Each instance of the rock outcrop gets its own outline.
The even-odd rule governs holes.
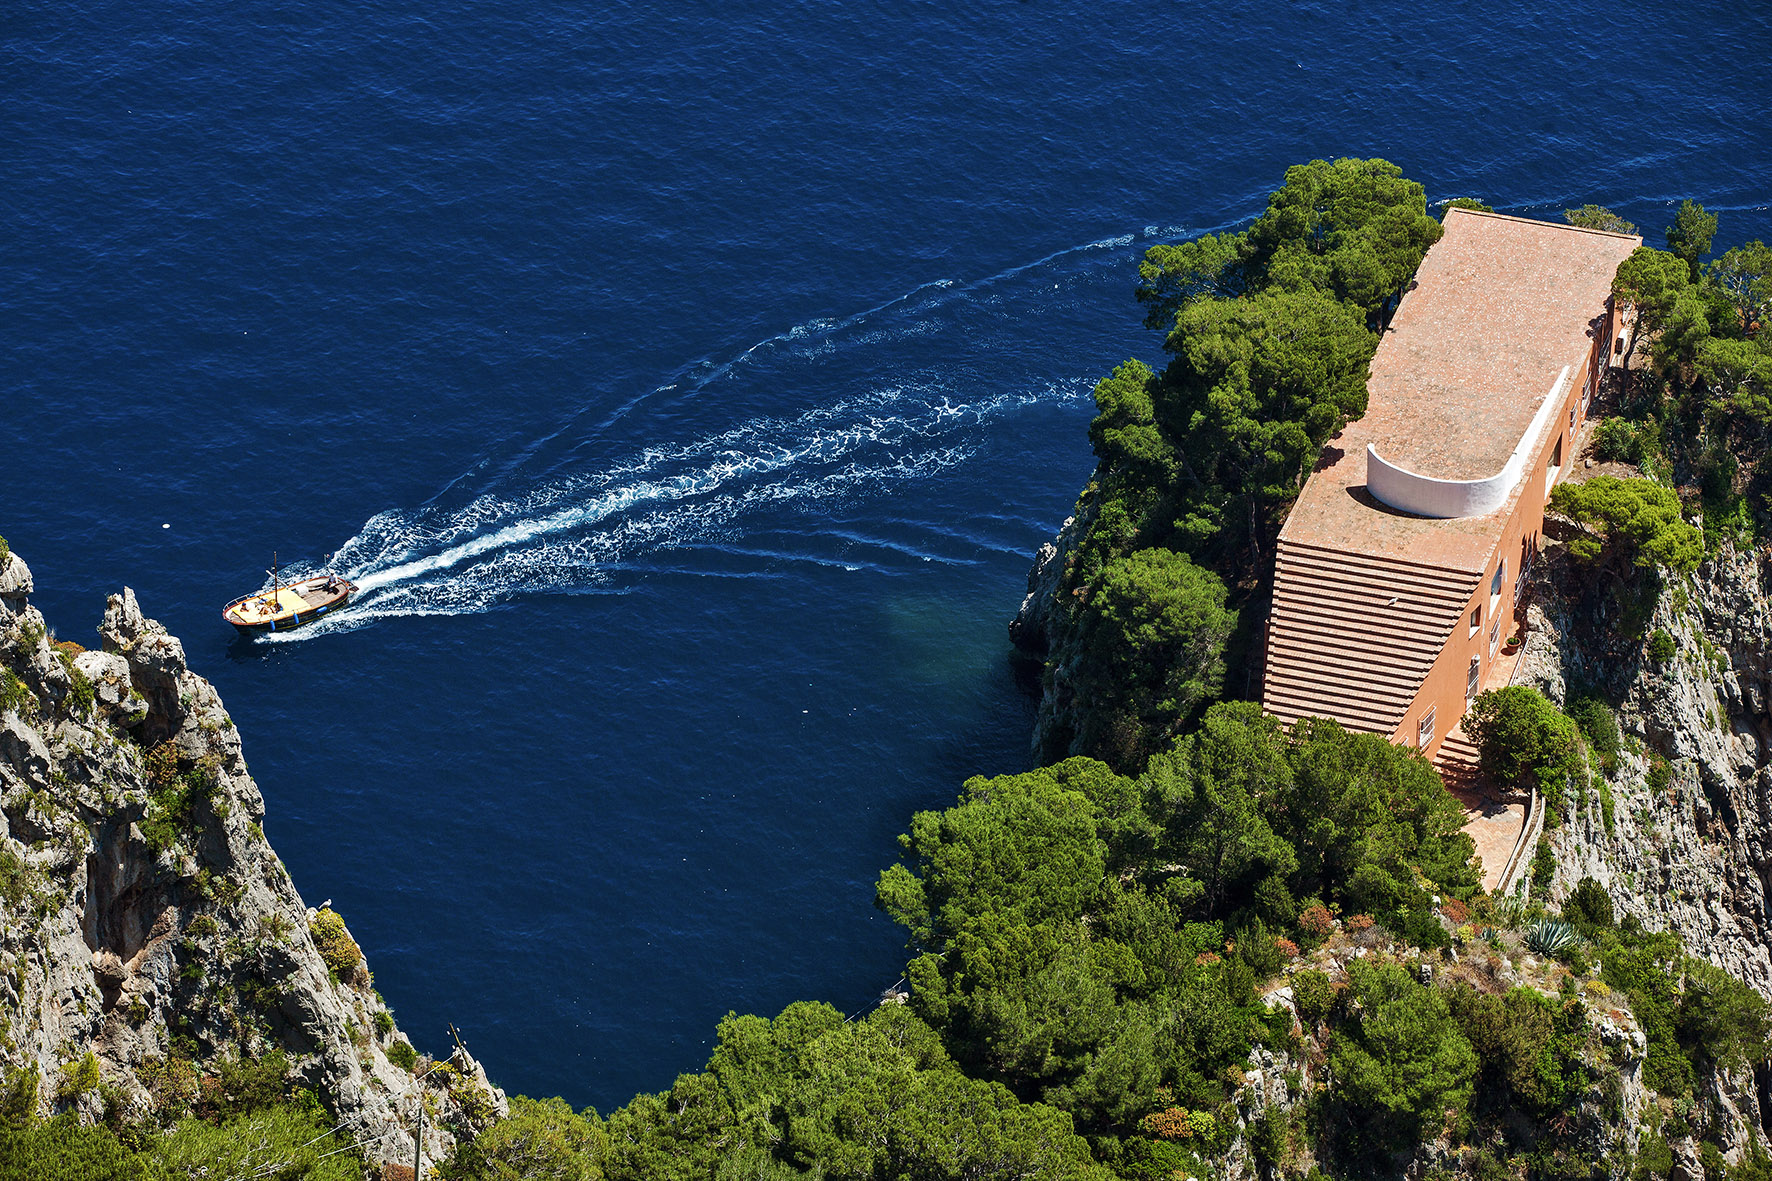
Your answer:
[[[1619,908],[1651,929],[1672,929],[1691,950],[1772,997],[1772,764],[1772,615],[1759,554],[1726,548],[1691,577],[1661,586],[1646,620],[1620,621],[1618,597],[1596,590],[1565,563],[1550,562],[1532,616],[1519,682],[1535,684],[1559,704],[1575,691],[1595,691],[1616,705],[1625,743],[1613,773],[1602,776],[1609,803],[1595,790],[1549,836],[1558,860],[1551,895],[1558,900],[1585,875],[1605,883]],[[1646,640],[1663,630],[1675,641],[1673,658],[1659,662],[1648,656]]]
[[[36,1067],[43,1108],[74,1109],[94,1119],[108,1106],[142,1117],[168,1101],[169,1063],[189,1063],[199,1073],[229,1059],[257,1060],[281,1050],[299,1082],[315,1092],[372,1160],[411,1161],[417,1104],[426,1106],[426,1156],[438,1160],[453,1142],[449,1129],[475,1130],[505,1111],[505,1099],[464,1049],[442,1062],[416,1058],[378,994],[342,919],[307,907],[262,832],[264,801],[247,770],[239,735],[211,683],[188,668],[181,643],[141,611],[130,589],[110,597],[101,625],[102,651],[54,643],[29,599],[33,579],[21,558],[12,554],[0,567],[0,991],[0,1067]]]
[[[1075,605],[1063,589],[1078,545],[1092,524],[1099,504],[1093,483],[1079,499],[1077,515],[1067,517],[1055,538],[1039,547],[1029,574],[1028,591],[1008,629],[1015,650],[1031,663],[1041,665],[1040,688],[1041,696],[1031,740],[1032,753],[1039,762],[1055,761],[1072,752],[1073,737],[1080,726],[1080,711],[1075,682],[1077,653],[1067,639],[1075,630]]]

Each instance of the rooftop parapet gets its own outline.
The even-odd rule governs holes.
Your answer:
[[[1373,442],[1367,442],[1366,489],[1374,498],[1393,508],[1423,517],[1445,519],[1485,516],[1505,506],[1538,447],[1551,414],[1562,402],[1571,368],[1565,364],[1500,473],[1480,479],[1445,479],[1419,474],[1384,459]]]

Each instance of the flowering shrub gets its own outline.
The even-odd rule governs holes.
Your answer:
[[[1148,1133],[1159,1138],[1173,1140],[1191,1139],[1210,1140],[1217,1132],[1217,1118],[1207,1111],[1199,1110],[1192,1111],[1178,1106],[1149,1114],[1141,1122]]]
[[[1296,957],[1299,953],[1298,945],[1285,937],[1275,937],[1274,946],[1288,959]]]
[[[1164,1139],[1186,1139],[1192,1137],[1193,1130],[1190,1112],[1183,1107],[1171,1107],[1164,1110],[1151,1113],[1145,1116],[1142,1122],[1145,1130],[1154,1136]]]
[[[1440,907],[1441,913],[1456,927],[1464,924],[1470,919],[1470,912],[1468,906],[1458,899],[1449,897],[1444,900]]]
[[[1327,907],[1320,903],[1315,903],[1307,907],[1299,914],[1297,922],[1301,931],[1315,939],[1322,939],[1327,937],[1333,928],[1333,919]]]
[[[1361,914],[1352,916],[1345,920],[1344,925],[1347,931],[1354,933],[1364,931],[1374,926],[1374,920],[1368,915]]]
[[[340,916],[329,907],[317,912],[315,919],[310,924],[310,934],[323,960],[341,982],[349,980],[362,959],[361,951],[349,935]]]

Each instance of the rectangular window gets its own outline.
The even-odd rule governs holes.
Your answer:
[[[1504,558],[1498,565],[1491,582],[1490,594],[1492,600],[1499,598],[1503,585],[1506,566]]]
[[[1482,606],[1480,604],[1473,608],[1469,618],[1469,630],[1468,635],[1474,637],[1479,631],[1481,627],[1482,613]]]
[[[1572,438],[1576,426],[1577,416],[1578,404],[1572,403],[1569,409],[1569,431]]]
[[[1466,699],[1468,703],[1474,699],[1478,692],[1480,677],[1480,657],[1473,656],[1469,663],[1467,677]]]
[[[1498,648],[1499,639],[1500,617],[1494,619],[1491,627],[1489,639],[1489,653],[1492,658]]]
[[[1421,719],[1418,726],[1418,748],[1425,751],[1432,742],[1435,736],[1435,721],[1436,707],[1431,707]]]

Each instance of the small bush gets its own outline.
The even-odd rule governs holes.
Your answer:
[[[1329,977],[1321,971],[1307,969],[1296,974],[1292,981],[1295,1002],[1302,1018],[1311,1023],[1319,1022],[1327,1016],[1335,1004],[1336,995]]]
[[[1660,755],[1652,755],[1645,776],[1646,786],[1652,791],[1659,793],[1668,790],[1672,781],[1672,768],[1670,763]]]
[[[0,570],[4,570],[7,565],[9,565],[11,556],[9,547],[3,537],[0,537]]]
[[[21,713],[34,698],[25,684],[8,669],[0,667],[0,713],[8,712]]]
[[[0,845],[0,896],[11,908],[17,908],[23,901],[29,890],[30,870],[22,858],[5,845]]]
[[[1632,422],[1618,417],[1607,417],[1596,424],[1594,436],[1595,457],[1604,462],[1617,462],[1630,464],[1648,470],[1662,453],[1663,445],[1660,424],[1651,419],[1640,422]]]
[[[1608,703],[1593,695],[1584,695],[1573,700],[1567,710],[1608,772],[1615,770],[1621,743],[1621,735],[1615,713]]]
[[[1650,661],[1658,665],[1665,665],[1674,658],[1677,650],[1673,636],[1664,628],[1657,628],[1652,634],[1648,642],[1646,653]]]
[[[81,1058],[67,1063],[62,1067],[62,1077],[57,1088],[57,1099],[64,1101],[71,1100],[99,1088],[101,1080],[100,1071],[95,1055],[89,1051]]]
[[[375,1011],[372,1020],[373,1026],[378,1036],[385,1037],[393,1031],[395,1024],[392,1014],[385,1009]]]
[[[363,959],[361,950],[348,933],[340,915],[329,907],[319,910],[310,925],[310,932],[317,950],[328,967],[341,982],[349,979]]]
[[[92,682],[78,669],[70,664],[68,670],[73,683],[68,698],[71,713],[90,714],[96,700],[96,691]]]
[[[1605,889],[1594,877],[1587,876],[1582,878],[1562,908],[1563,917],[1586,936],[1591,937],[1597,930],[1611,928],[1615,923],[1613,902]]]
[[[1549,887],[1554,877],[1556,863],[1554,853],[1549,838],[1541,836],[1535,849],[1532,864],[1531,886],[1534,894]]]
[[[1284,963],[1285,957],[1276,945],[1274,939],[1260,919],[1256,919],[1249,926],[1238,932],[1235,944],[1238,955],[1259,978],[1268,978],[1278,973]]]
[[[1311,942],[1319,942],[1328,937],[1333,928],[1333,919],[1328,909],[1322,903],[1318,902],[1307,906],[1300,912],[1297,922],[1300,930]]]
[[[201,803],[217,800],[219,760],[209,754],[184,771],[177,750],[168,742],[146,755],[144,762],[150,786],[149,805],[140,825],[145,840],[154,851],[163,852],[173,847],[179,839],[193,824],[195,808]]]
[[[397,1067],[410,1073],[415,1069],[418,1058],[417,1053],[406,1040],[396,1040],[389,1045],[386,1050],[386,1055],[390,1062]]]

